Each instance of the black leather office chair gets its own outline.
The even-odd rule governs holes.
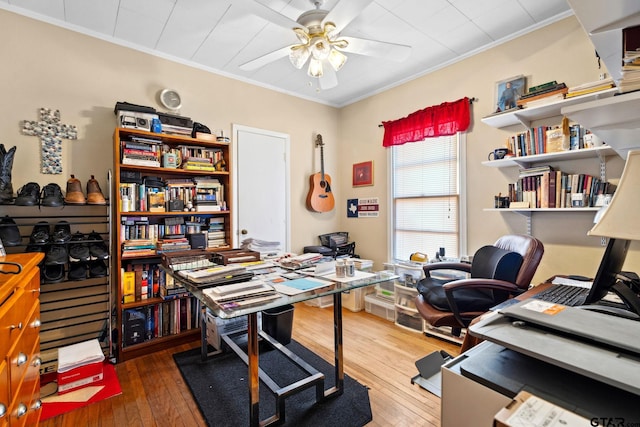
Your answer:
[[[423,266],[426,277],[418,283],[418,294],[415,299],[417,311],[432,327],[449,326],[454,336],[460,336],[461,330],[467,327],[473,319],[512,296],[517,295],[527,290],[544,253],[544,247],[541,241],[531,236],[523,235],[507,235],[502,237],[491,246],[485,246],[477,251],[471,264],[465,263],[439,262]],[[436,270],[455,270],[470,274],[472,278],[456,280],[439,279],[430,274]]]

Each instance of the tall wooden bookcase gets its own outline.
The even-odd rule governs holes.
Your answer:
[[[161,266],[162,255],[157,242],[193,232],[194,226],[204,234],[207,252],[233,248],[231,199],[227,196],[232,192],[231,174],[228,167],[232,164],[229,144],[197,139],[186,136],[155,133],[132,129],[116,128],[114,135],[113,246],[117,338],[116,343],[118,361],[126,360],[196,339],[200,336],[197,302],[192,296],[162,296],[155,286],[149,286],[146,293],[142,292],[146,275],[152,283],[164,285]],[[196,182],[216,182],[219,186],[216,193],[217,205],[213,206],[209,199],[196,210]],[[140,326],[131,322],[139,312],[146,326],[143,338],[131,339],[131,331]],[[180,310],[186,310],[193,314],[185,327],[184,318],[179,328],[175,324]],[[130,281],[135,276],[135,298],[125,292],[123,278]],[[215,156],[209,165],[201,160]],[[129,271],[142,272],[124,276]]]

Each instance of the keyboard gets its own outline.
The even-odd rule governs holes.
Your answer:
[[[591,289],[577,286],[557,284],[555,284],[532,297],[534,298],[549,302],[570,306],[578,306],[584,304]]]

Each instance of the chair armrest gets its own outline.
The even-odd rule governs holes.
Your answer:
[[[433,263],[422,266],[426,277],[430,277],[430,272],[436,270],[456,270],[461,271],[467,273],[471,273],[471,264],[458,262],[436,262],[438,263]]]
[[[443,285],[446,294],[451,294],[452,296],[455,290],[468,288],[479,289],[486,289],[507,291],[517,293],[521,290],[513,283],[506,281],[493,279],[475,278],[470,278],[468,279],[462,279],[449,282]]]

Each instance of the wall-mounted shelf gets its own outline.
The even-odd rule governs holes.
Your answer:
[[[627,152],[631,149],[640,147],[640,92],[631,92],[606,99],[601,99],[568,107],[562,109],[562,113],[571,119],[577,121],[590,130],[614,149],[622,158],[626,158]]]
[[[567,151],[541,154],[535,155],[505,158],[505,159],[487,161],[481,162],[485,166],[501,168],[518,166],[521,167],[528,167],[534,163],[570,160],[590,158],[598,158],[601,160],[607,156],[615,154],[614,148],[604,145],[598,147]]]
[[[520,125],[527,128],[531,127],[531,121],[560,116],[562,108],[582,103],[599,99],[604,99],[612,97],[618,92],[617,88],[610,89],[556,101],[551,103],[535,107],[521,109],[517,109],[511,112],[499,113],[482,118],[481,121],[490,126],[498,128],[506,127],[516,125]],[[588,129],[590,128],[585,124],[580,123]]]
[[[622,54],[622,29],[633,26],[640,25],[640,3],[636,0],[621,0],[616,2],[613,8],[610,3],[599,0],[568,0],[569,5],[590,38],[599,56],[613,79],[617,84],[621,78]]]

